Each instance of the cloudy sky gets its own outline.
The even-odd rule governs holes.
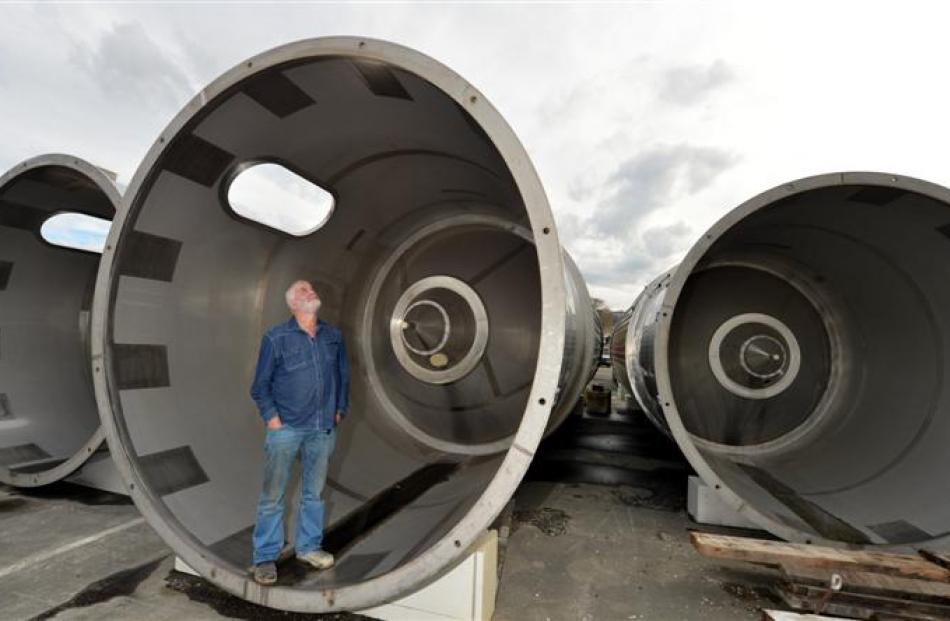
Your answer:
[[[617,308],[627,307],[645,283],[684,254],[693,240],[725,212],[759,192],[801,176],[841,170],[882,170],[950,185],[950,80],[948,76],[950,7],[944,3],[798,2],[663,2],[576,4],[145,4],[0,4],[0,168],[5,170],[24,158],[46,152],[72,152],[111,170],[126,184],[158,133],[198,89],[246,57],[298,38],[344,34],[383,38],[411,46],[447,64],[483,91],[511,124],[534,159],[554,209],[561,238],[585,274],[593,294]]]

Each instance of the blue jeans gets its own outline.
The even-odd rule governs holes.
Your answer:
[[[267,429],[265,445],[265,465],[263,489],[258,503],[255,526],[253,533],[253,561],[255,565],[276,560],[284,544],[284,528],[283,521],[286,489],[297,454],[301,453],[301,497],[295,539],[296,554],[300,555],[321,549],[324,520],[324,503],[320,497],[325,484],[329,458],[334,448],[336,435],[335,430],[325,431],[294,429],[286,425],[276,430]]]

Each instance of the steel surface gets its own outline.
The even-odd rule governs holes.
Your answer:
[[[577,270],[560,248],[547,200],[527,154],[499,114],[477,90],[433,59],[398,45],[360,37],[305,40],[271,50],[236,66],[199,93],[161,134],[135,175],[104,255],[93,325],[94,373],[105,429],[134,501],[164,540],[199,574],[240,597],[280,609],[313,612],[370,607],[419,588],[459,560],[507,502],[524,473],[544,432],[568,414],[594,368],[597,329],[589,297]],[[341,426],[329,474],[327,548],[338,556],[333,570],[309,573],[283,567],[276,587],[255,585],[248,572],[255,503],[261,486],[263,427],[248,393],[262,331],[288,317],[283,291],[300,277],[311,281],[323,300],[320,317],[343,328],[352,368],[351,410]],[[325,224],[309,236],[293,237],[235,215],[227,203],[227,185],[249,164],[274,161],[332,192],[337,204]]]
[[[950,225],[950,190],[912,178],[876,173],[839,173],[807,178],[764,192],[729,213],[700,238],[681,264],[649,285],[613,333],[614,375],[628,386],[648,415],[675,439],[701,477],[743,515],[787,540],[892,546],[941,543],[950,531],[950,510],[940,474],[950,459],[945,443],[950,434],[950,397],[946,354],[950,349]]]
[[[13,167],[0,178],[0,267],[0,320],[0,482],[23,487],[45,485],[70,475],[102,446],[103,436],[100,427],[89,364],[89,326],[94,284],[101,255],[54,245],[44,240],[39,228],[50,218],[61,213],[80,213],[111,221],[120,198],[116,185],[102,170],[74,156],[59,154],[36,156]]]

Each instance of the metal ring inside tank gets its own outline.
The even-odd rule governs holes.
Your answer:
[[[434,384],[447,384],[462,378],[476,367],[485,351],[489,334],[488,316],[481,299],[472,287],[460,280],[450,276],[438,275],[421,279],[406,289],[395,305],[390,324],[390,340],[397,359],[404,369],[419,380]],[[441,352],[451,336],[451,318],[443,306],[432,300],[420,298],[437,289],[448,290],[463,300],[473,315],[475,331],[472,342],[466,354],[456,363],[450,360],[447,368],[441,369],[428,368],[419,363],[409,352],[422,356],[427,356]],[[426,350],[416,348],[406,342],[405,331],[406,318],[411,310],[421,305],[434,306],[443,317],[444,331],[438,344]]]
[[[711,370],[718,382],[728,391],[738,396],[750,399],[766,399],[779,394],[789,387],[797,377],[801,364],[801,349],[793,333],[784,323],[772,316],[760,313],[744,313],[730,318],[719,326],[711,338],[708,351],[708,357]],[[784,370],[780,369],[770,376],[781,374],[781,378],[771,384],[759,387],[745,386],[729,376],[723,365],[721,348],[725,338],[738,327],[751,324],[760,324],[772,329],[782,337],[784,343],[779,343],[786,355]],[[752,339],[748,339],[744,342],[739,355],[740,363],[743,367],[748,366],[743,357],[744,350]],[[765,334],[763,337],[779,341]],[[750,375],[756,375],[750,371]]]

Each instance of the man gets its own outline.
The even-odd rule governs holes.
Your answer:
[[[294,282],[286,292],[286,302],[293,316],[286,322],[269,329],[263,336],[251,394],[266,425],[264,483],[258,505],[253,540],[253,575],[256,582],[267,585],[275,583],[277,578],[275,562],[284,544],[284,499],[293,464],[299,452],[301,457],[301,493],[295,544],[296,557],[320,570],[333,566],[334,557],[321,549],[325,508],[320,496],[325,483],[329,458],[335,444],[335,426],[340,424],[348,408],[349,369],[341,330],[317,318],[322,301],[308,281]]]

